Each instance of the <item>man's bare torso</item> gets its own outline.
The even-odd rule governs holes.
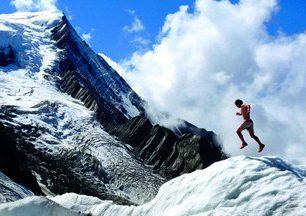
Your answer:
[[[241,107],[241,115],[243,116],[244,120],[250,120],[250,105],[246,104],[242,104]]]

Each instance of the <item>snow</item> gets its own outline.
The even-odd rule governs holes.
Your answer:
[[[161,187],[157,196],[151,201],[145,204],[138,206],[123,206],[117,205],[110,201],[102,201],[97,198],[71,193],[49,198],[60,205],[75,212],[81,212],[85,214],[91,213],[93,215],[141,215],[152,216],[159,215],[176,216],[211,215],[215,216],[238,215],[284,215],[301,216],[306,215],[306,167],[292,165],[278,157],[265,157],[259,158],[253,157],[239,156],[215,163],[206,169],[196,171],[192,173],[183,175],[167,182]],[[33,201],[24,203],[17,201],[19,209],[25,205],[33,206],[34,209],[38,208],[37,197],[32,197]],[[2,215],[3,207],[10,204],[2,204],[0,207],[0,214]],[[10,211],[15,212],[14,207]],[[52,214],[41,214],[44,215],[54,215]]]
[[[4,204],[0,205],[0,214],[3,216],[58,216],[80,216],[80,214],[67,209],[50,200],[45,197],[29,197],[24,199],[16,201],[16,202]]]
[[[0,14],[0,47],[8,47],[10,44],[17,55],[17,64],[22,68],[26,68],[32,72],[44,71],[55,59],[55,54],[52,42],[50,38],[51,30],[64,14],[57,11],[47,11],[45,12],[39,12],[33,13],[25,12],[21,12],[10,14]],[[3,68],[4,72],[9,68]]]
[[[129,99],[129,97],[131,93],[131,92],[125,95],[123,94],[121,94],[121,97],[123,101],[123,103],[122,103],[124,107],[127,111],[127,112],[131,117],[135,117],[135,116],[139,115],[139,110],[133,105]]]
[[[116,62],[109,57],[103,53],[98,53],[98,55],[100,55],[112,68],[120,74],[120,76],[125,77],[126,73],[124,69]]]

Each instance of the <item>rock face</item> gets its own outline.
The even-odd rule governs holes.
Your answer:
[[[50,118],[55,110],[47,110],[52,106],[56,107],[56,105],[49,104],[36,111],[32,109],[29,111],[16,106],[0,106],[0,120],[4,122],[7,126],[10,137],[15,136],[15,144],[24,156],[23,164],[27,165],[28,169],[35,173],[37,179],[43,187],[47,193],[62,194],[68,192],[73,192],[98,197],[104,200],[112,200],[116,203],[121,204],[138,204],[152,199],[165,180],[153,174],[152,169],[145,166],[123,145],[115,140],[107,133],[83,120],[85,131],[79,126],[82,124],[72,123],[71,119],[66,120]],[[11,166],[12,162],[15,162],[15,156],[12,150],[8,151],[3,151],[7,157],[3,157],[3,170],[9,170],[9,172],[15,172],[16,168]],[[62,136],[63,131],[52,131],[51,121],[57,126],[67,122],[72,129],[63,133],[73,135],[66,139]],[[30,119],[32,114],[37,115],[47,121],[43,123],[31,118],[31,124],[23,123],[16,119]],[[67,140],[74,140],[67,149]],[[20,172],[16,172],[16,176],[22,176]],[[52,137],[54,135],[59,135],[59,139]],[[6,172],[10,177],[12,176],[10,173]],[[46,126],[47,122],[51,124]]]
[[[74,97],[83,101],[87,107],[97,112],[97,117],[98,117],[104,125],[125,123],[132,114],[126,109],[131,108],[136,114],[143,111],[142,100],[130,87],[125,81],[113,68],[111,68],[103,58],[93,52],[84,41],[82,41],[64,15],[62,21],[52,30],[52,37],[56,42],[56,44],[62,51],[60,60],[58,64],[58,72],[61,78],[59,82],[59,87],[62,91],[66,92]]]
[[[138,116],[128,120],[125,124],[116,126],[108,131],[120,140],[129,144],[133,147],[137,155],[147,164],[152,166],[161,175],[169,179],[173,178],[182,174],[191,172],[197,169],[202,169],[207,167],[213,163],[227,158],[226,154],[222,150],[216,141],[214,132],[206,132],[205,136],[196,135],[191,133],[185,133],[180,136],[177,135],[169,129],[159,125],[153,126],[147,117]]]

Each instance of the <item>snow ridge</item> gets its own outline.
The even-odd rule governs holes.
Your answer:
[[[236,215],[240,216],[247,215],[253,216],[264,215],[277,215],[301,216],[306,214],[306,183],[305,179],[306,175],[306,168],[301,166],[294,166],[278,157],[264,157],[260,158],[240,156],[215,163],[206,169],[183,175],[171,180],[163,185],[160,189],[158,194],[151,202],[138,206],[124,206],[116,205],[110,201],[103,201],[96,198],[87,196],[70,193],[55,197],[50,199],[55,202],[74,212],[81,212],[86,214],[99,215],[144,215],[149,216],[164,215],[179,216],[210,215],[225,216]],[[32,201],[23,206],[31,205],[34,209],[40,206]],[[0,214],[2,211],[3,206],[0,205]],[[54,215],[52,214],[41,214],[44,215]],[[23,207],[20,203],[19,208]]]

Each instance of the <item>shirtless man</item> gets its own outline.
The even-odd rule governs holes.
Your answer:
[[[242,116],[244,120],[244,121],[241,125],[236,131],[238,135],[242,142],[240,149],[242,149],[248,145],[245,141],[243,136],[242,133],[243,130],[246,129],[248,130],[251,137],[252,138],[259,144],[259,147],[258,152],[261,152],[265,146],[266,145],[262,144],[258,137],[254,134],[254,128],[253,126],[254,124],[251,118],[250,117],[250,105],[246,104],[244,104],[242,100],[238,99],[235,101],[235,105],[242,110],[240,111],[242,112],[237,112],[236,115]]]

